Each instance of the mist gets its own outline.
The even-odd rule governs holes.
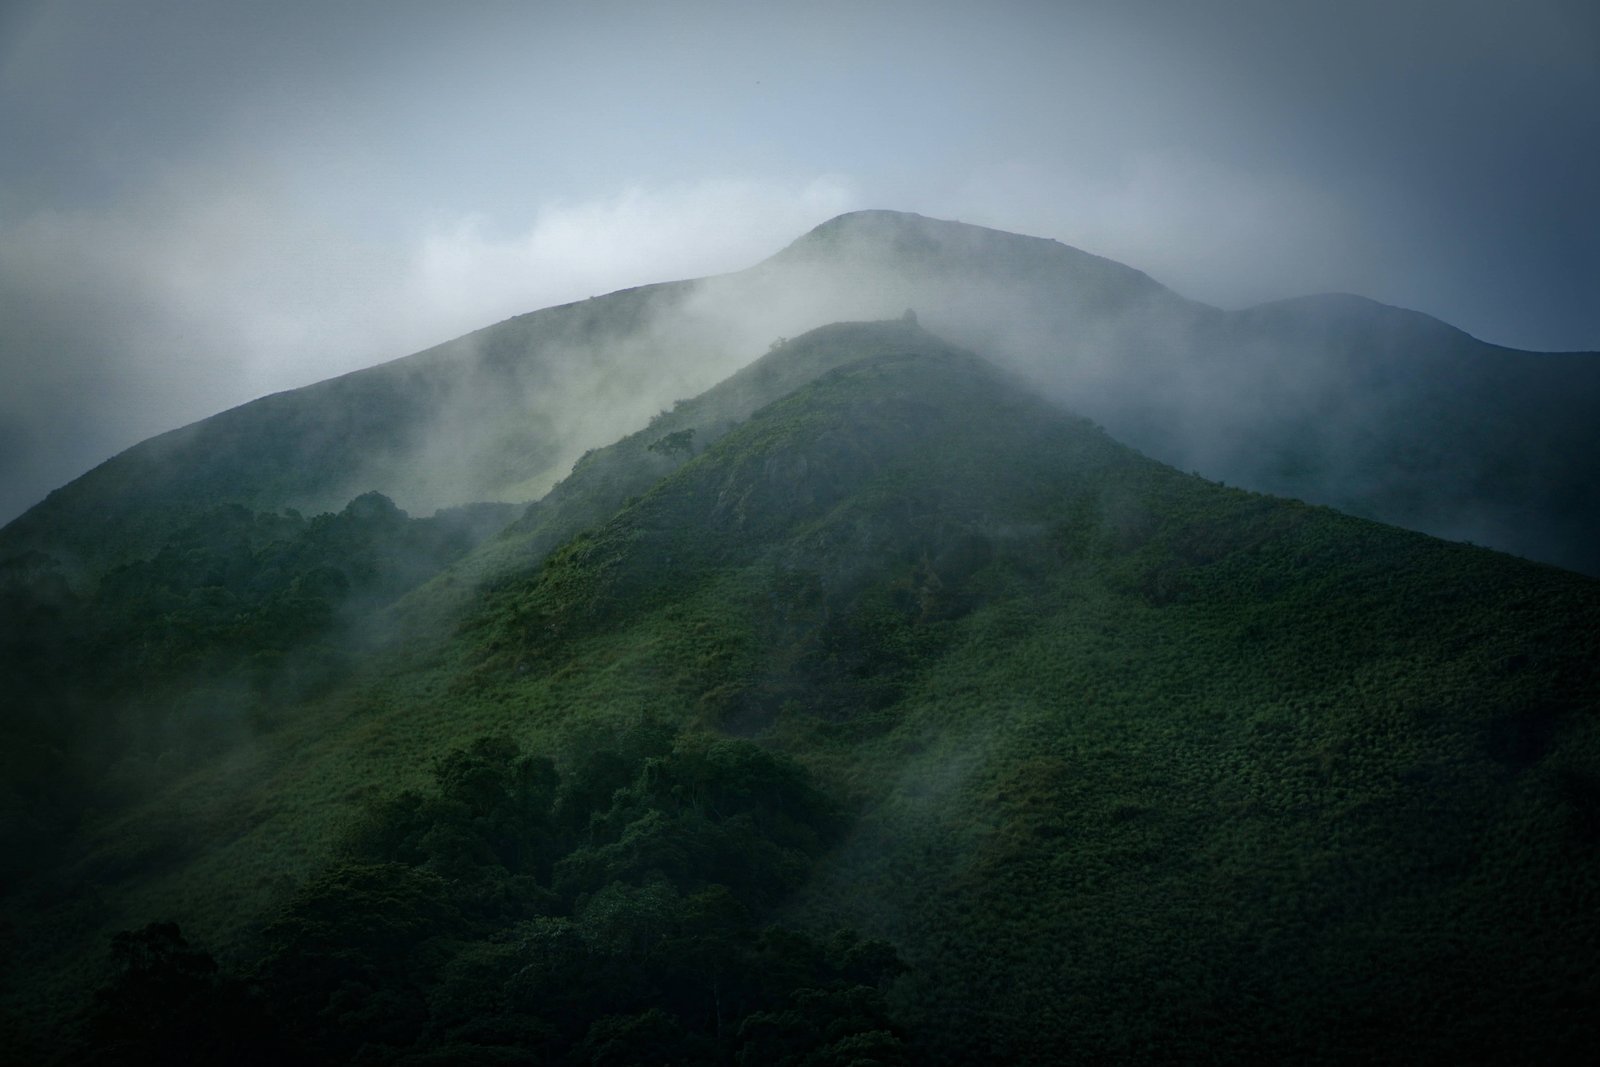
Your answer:
[[[1596,168],[1596,23],[1589,5],[1553,1],[1526,5],[1424,5],[1170,4],[824,5],[787,13],[701,2],[659,12],[591,5],[480,6],[462,14],[402,3],[373,20],[354,7],[24,4],[7,8],[0,52],[0,256],[0,522],[132,443],[245,401],[414,352],[510,316],[635,285],[742,270],[842,210],[883,206],[1052,238],[1139,267],[1185,296],[1230,309],[1316,291],[1347,291],[1430,313],[1491,342],[1538,350],[1597,349]]]
[[[172,698],[122,713],[90,754],[117,753],[116,780],[132,791],[227,748],[246,753],[258,731],[275,729],[270,709],[314,701],[318,685],[340,685],[340,663],[437,626],[495,582],[531,570],[560,543],[611,515],[674,467],[646,446],[666,434],[693,431],[696,450],[801,382],[782,370],[794,339],[838,321],[895,320],[911,349],[933,337],[971,349],[1067,411],[1096,421],[1115,439],[1186,472],[1593,572],[1600,571],[1586,487],[1595,476],[1600,369],[1589,356],[1541,356],[1495,348],[1430,317],[1351,296],[1288,301],[1236,313],[1186,299],[1140,271],[1055,241],[901,213],[868,211],[839,216],[749,269],[582,298],[502,321],[407,357],[264,398],[132,448],[8,529],[4,556],[29,564],[11,592],[28,609],[92,619],[97,596],[113,604],[123,588],[179,620],[196,610],[189,584],[240,582],[239,606],[219,609],[242,633],[326,600],[331,619],[265,644],[279,659],[163,667]],[[394,531],[472,526],[448,548],[395,531],[349,557],[297,546],[316,530],[394,515]],[[378,576],[382,596],[318,592],[327,565]],[[756,363],[774,372],[764,385],[733,376]],[[800,367],[855,358],[847,346]],[[48,657],[28,657],[43,665],[39,689],[52,693]],[[535,255],[518,245],[506,261]]]
[[[0,518],[9,519],[70,478],[145,438],[257,398],[415,352],[516,314],[673,277],[693,277],[745,265],[850,204],[850,192],[838,183],[821,181],[794,188],[735,182],[652,191],[633,189],[606,200],[548,207],[520,234],[495,234],[479,216],[428,226],[404,247],[365,241],[336,226],[309,227],[283,194],[248,177],[242,167],[221,203],[202,203],[216,176],[178,175],[146,203],[110,213],[32,218],[0,236],[0,338],[6,382],[0,414]]]
[[[590,13],[473,14],[447,24],[427,8],[404,8],[376,37],[348,12],[322,23],[292,9],[217,15],[177,3],[136,24],[43,5],[13,13],[0,71],[0,131],[21,148],[0,165],[0,524],[102,463],[11,532],[5,552],[44,551],[80,594],[113,570],[153,559],[200,498],[261,513],[338,514],[363,494],[380,492],[413,517],[490,501],[508,518],[547,496],[588,453],[624,439],[791,339],[833,322],[896,319],[909,309],[926,330],[995,362],[1059,405],[1177,469],[1595,573],[1598,372],[1584,357],[1532,357],[1477,340],[1546,349],[1600,348],[1594,206],[1596,116],[1573,102],[1600,85],[1582,42],[1594,16],[1561,3],[1427,20],[1412,6],[1352,8],[1348,19],[1247,3],[1204,16],[1154,5],[1013,6],[939,16],[894,5],[728,22],[717,5],[623,20],[603,44]],[[175,33],[168,82],[111,32],[136,40]],[[237,677],[188,680],[200,705],[245,706]],[[464,566],[476,582],[537,561],[522,554],[473,556]],[[363,647],[389,624],[347,611],[336,644]],[[236,83],[223,74],[247,31],[262,42]],[[225,710],[212,723],[233,744],[256,728]],[[131,110],[93,89],[126,77]],[[102,80],[78,84],[62,73],[93,60]],[[295,652],[282,677],[316,674]],[[1375,298],[1288,299],[1333,290]],[[101,537],[104,521],[125,522],[125,538]]]

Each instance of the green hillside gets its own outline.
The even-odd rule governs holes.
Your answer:
[[[1319,296],[1228,312],[1187,300],[1134,269],[1054,241],[898,212],[865,210],[831,219],[763,263],[734,274],[632,289],[521,315],[403,359],[261,399],[136,445],[60,489],[0,531],[0,561],[34,551],[55,556],[77,590],[90,588],[106,568],[154,555],[172,534],[218,504],[237,504],[256,512],[336,510],[360,492],[378,491],[412,514],[484,500],[524,504],[538,499],[583,454],[638,428],[651,414],[713,387],[772,341],[840,320],[884,319],[914,308],[929,328],[1021,375],[1048,398],[1101,423],[1117,439],[1181,470],[1600,575],[1600,505],[1591,488],[1600,477],[1600,361],[1594,353],[1535,354],[1488,345],[1424,315],[1345,296]]]
[[[586,457],[539,507],[396,602],[421,572],[376,594],[334,646],[350,659],[324,683],[260,701],[245,741],[223,747],[121,808],[82,812],[64,854],[19,878],[11,894],[5,991],[17,1050],[63,1046],[71,1036],[135,1062],[231,1047],[308,1062],[812,1063],[1557,1061],[1594,1046],[1600,918],[1600,744],[1595,723],[1600,589],[1592,579],[1297,503],[1225,488],[1152,461],[909,322],[840,324],[787,342],[717,391],[679,405],[636,434]]]
[[[602,378],[610,389],[626,393],[639,373],[640,346],[655,316],[682,299],[685,287],[660,284],[519,316],[420,353],[252,402],[140,443],[58,490],[0,531],[0,558],[40,550],[57,557],[78,586],[90,586],[109,567],[154,555],[172,534],[221,504],[236,504],[254,511],[333,511],[358,494],[377,490],[419,514],[482,500],[531,500],[552,481],[573,428],[561,420],[561,407],[594,402]]]

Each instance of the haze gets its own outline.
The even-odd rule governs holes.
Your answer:
[[[748,267],[824,219],[858,207],[890,207],[1058,239],[1146,271],[1184,295],[1230,308],[1313,291],[1350,291],[1433,314],[1490,342],[1538,350],[1600,349],[1600,12],[1586,2],[1489,3],[686,4],[127,4],[25,3],[0,7],[0,522],[136,440],[262,395],[398,356],[519,312],[648,282]]]

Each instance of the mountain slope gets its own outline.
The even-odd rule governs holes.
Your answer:
[[[644,360],[650,324],[658,309],[681,300],[685,287],[665,284],[613,294],[603,301],[561,306],[499,324],[406,358],[263,398],[147,441],[113,458],[55,493],[0,531],[0,556],[27,549],[48,551],[91,580],[110,566],[152,555],[172,532],[218,504],[231,503],[266,512],[289,507],[311,512],[336,509],[361,492],[382,491],[413,511],[518,496],[525,500],[542,492],[575,431],[570,421],[581,408],[598,406],[602,388],[625,397],[644,375],[658,388],[662,380]],[[546,482],[523,488],[522,482],[542,476]]]
[[[1586,954],[1600,930],[1587,906],[1597,880],[1594,667],[1584,636],[1600,618],[1594,584],[1324,512],[1224,491],[1164,469],[1010,391],[960,358],[889,355],[841,369],[762,413],[527,582],[491,599],[482,638],[489,668],[537,673],[573,654],[605,660],[619,638],[647,644],[686,602],[731,608],[711,672],[678,671],[648,690],[726,728],[761,733],[821,762],[868,808],[853,843],[814,892],[818,915],[843,916],[897,942],[913,966],[908,1013],[931,1045],[958,1063],[984,1056],[1052,1063],[1066,1049],[1095,1060],[1465,1058],[1571,1054],[1595,976]]]
[[[910,315],[895,322],[834,324],[814,330],[792,343],[781,339],[768,352],[695,398],[681,400],[651,418],[647,426],[602,449],[591,450],[580,457],[569,474],[490,541],[407,598],[397,609],[401,628],[423,629],[469,606],[484,581],[537,564],[559,544],[605,519],[690,457],[712,445],[757,410],[827,372],[892,343],[941,350],[949,346],[921,329]]]
[[[1597,473],[1593,413],[1600,409],[1600,358],[1594,353],[1528,353],[1485,344],[1427,316],[1344,295],[1281,302],[1246,310],[1196,345],[1199,362],[1226,366],[1224,398],[1217,402],[1208,440],[1190,430],[1192,466],[1254,488],[1308,499],[1455,540],[1468,540],[1591,573],[1600,573],[1592,529],[1600,499],[1585,486]],[[1154,426],[1140,446],[1160,456],[1167,430]],[[1189,420],[1176,399],[1167,406],[1177,425]]]
[[[928,326],[1024,375],[1047,395],[1101,422],[1117,437],[1169,464],[1253,488],[1328,504],[1455,539],[1465,539],[1600,574],[1600,513],[1591,487],[1600,471],[1600,361],[1592,354],[1534,355],[1483,344],[1426,317],[1351,298],[1312,298],[1228,313],[1183,299],[1137,271],[1051,241],[893,212],[854,212],[824,224],[763,264],[733,275],[636,289],[521,316],[427,352],[243,406],[135,447],[65,487],[0,532],[0,558],[41,550],[62,559],[80,586],[114,564],[154,554],[167,536],[213,503],[234,502],[255,510],[336,508],[360,492],[379,490],[413,513],[479,500],[533,501],[581,455],[638,425],[649,413],[710,387],[771,341],[840,319],[886,318],[913,307]]]
[[[60,975],[62,944],[89,951],[82,931],[170,919],[232,960],[252,959],[251,925],[335,857],[345,824],[375,800],[425,780],[430,763],[486,734],[565,758],[662,725],[682,737],[736,735],[797,760],[852,821],[783,906],[787,921],[822,932],[842,922],[893,942],[911,970],[888,990],[917,1062],[1215,1061],[1563,1060],[1592,1045],[1600,870],[1600,754],[1591,635],[1600,627],[1600,589],[1593,580],[1315,508],[1219,487],[1151,461],[1033,395],[1009,375],[904,323],[843,325],[790,341],[760,364],[787,392],[686,451],[648,447],[698,424],[659,426],[583,462],[563,491],[572,515],[610,511],[539,559],[534,539],[471,601],[461,627],[436,629],[277,719],[251,748],[191,775],[139,809],[88,828],[82,860],[32,889],[41,910],[19,925],[20,966]],[[433,949],[503,985],[538,961],[536,944],[511,938],[471,954],[442,927]],[[420,878],[460,879],[419,854],[393,853]],[[644,892],[655,860],[618,869],[627,892]],[[582,500],[586,476],[598,492],[625,492],[617,507]],[[448,990],[426,985],[415,994],[442,1013]],[[488,1006],[480,1035],[510,1025]],[[690,401],[673,414],[736,410]]]

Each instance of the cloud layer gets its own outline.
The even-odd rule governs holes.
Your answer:
[[[520,231],[500,232],[481,214],[432,222],[403,240],[373,241],[315,217],[253,168],[237,167],[229,174],[173,173],[141,199],[99,211],[39,212],[0,232],[0,330],[6,388],[0,394],[0,519],[9,518],[87,467],[147,437],[256,397],[406,354],[509,316],[633,285],[738,269],[771,254],[809,227],[858,205],[845,182],[827,177],[796,185],[725,180],[660,188],[635,187],[605,198],[546,205]]]
[[[1600,108],[1600,9],[1577,0],[1520,3],[1351,0],[1339,5],[1236,0],[1196,6],[1159,0],[918,4],[476,4],[459,11],[421,2],[385,4],[382,19],[358,3],[14,3],[0,17],[0,342],[0,522],[120,447],[267,392],[404,354],[506,316],[631,285],[746,267],[840,210],[884,206],[1048,236],[1136,265],[1186,295],[1230,307],[1317,290],[1347,290],[1434,314],[1493,342],[1535,349],[1600,348]]]

